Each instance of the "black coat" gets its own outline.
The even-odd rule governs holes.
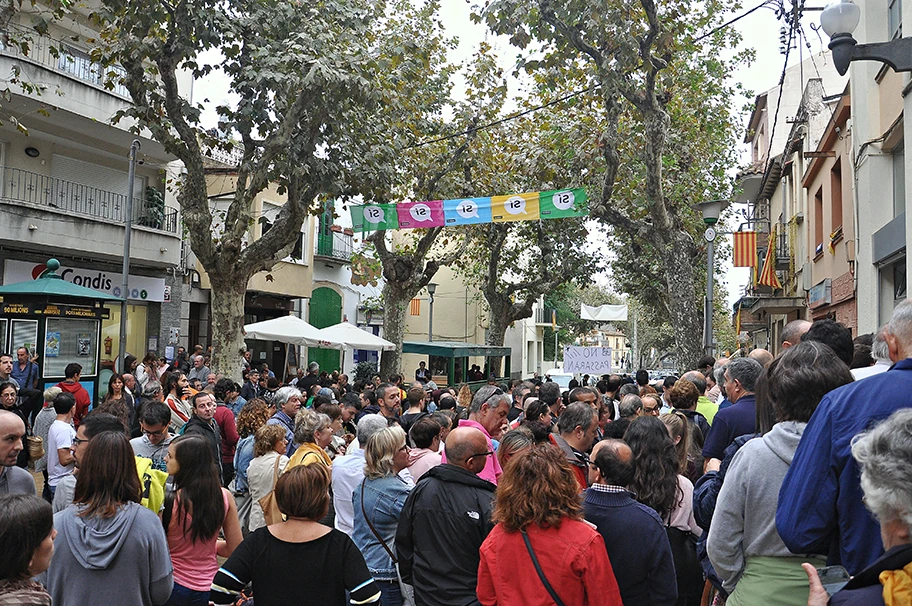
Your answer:
[[[829,602],[832,606],[855,605],[877,606],[885,603],[883,596],[883,586],[879,580],[880,572],[902,569],[912,561],[912,545],[907,544],[894,547],[848,582],[843,589],[833,594]]]
[[[495,485],[456,465],[444,464],[432,468],[421,478],[406,500],[399,522],[395,542],[400,573],[404,582],[414,584],[416,605],[466,606],[479,604],[475,591],[480,558],[479,549],[493,526],[490,519],[493,508]]]

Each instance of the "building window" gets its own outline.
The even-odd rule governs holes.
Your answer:
[[[831,228],[833,233],[842,228],[843,224],[842,184],[841,165],[841,161],[838,159],[831,172]]]
[[[819,187],[814,197],[814,232],[815,256],[820,253],[822,253],[823,245],[823,193],[822,188]]]
[[[901,37],[902,33],[902,0],[890,0],[888,3],[888,26],[891,40]]]
[[[906,264],[904,259],[903,261],[895,263],[893,266],[893,292],[894,306],[906,298]]]
[[[905,177],[904,154],[904,144],[900,143],[892,151],[893,191],[893,217],[898,216],[905,211]]]

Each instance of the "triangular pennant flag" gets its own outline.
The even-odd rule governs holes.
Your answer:
[[[775,248],[776,236],[776,230],[774,227],[770,234],[768,247],[763,267],[758,280],[759,285],[767,286],[774,289],[781,289],[782,287],[775,270],[776,254]]]

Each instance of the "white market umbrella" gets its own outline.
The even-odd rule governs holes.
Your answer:
[[[280,317],[244,326],[245,338],[253,339],[278,341],[288,344],[311,347],[321,347],[333,349],[342,349],[345,345],[340,341],[331,341],[322,335],[321,331],[298,317],[290,315]]]
[[[344,343],[345,346],[354,349],[381,351],[387,351],[396,349],[395,344],[384,339],[347,322],[343,322],[338,324],[319,330],[320,335],[327,341]]]
[[[282,371],[284,376],[288,368],[288,345],[294,345],[310,347],[318,347],[342,350],[345,346],[342,342],[328,340],[322,335],[320,330],[294,315],[288,315],[244,326],[245,338],[272,341],[278,341],[286,344],[284,367]]]

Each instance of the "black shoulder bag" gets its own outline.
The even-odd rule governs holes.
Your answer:
[[[547,579],[543,571],[533,550],[527,534],[525,530],[521,530],[522,537],[537,573],[545,588],[556,605],[557,606],[564,606],[564,604]]]

